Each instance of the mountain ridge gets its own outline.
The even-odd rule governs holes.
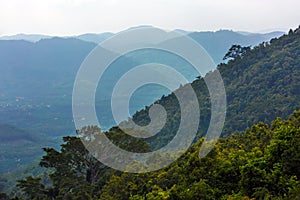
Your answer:
[[[271,122],[275,116],[286,118],[292,111],[300,108],[300,94],[299,90],[300,86],[300,28],[299,28],[279,38],[274,38],[268,43],[263,43],[251,49],[245,56],[230,60],[227,64],[222,63],[217,67],[223,79],[227,96],[227,110],[225,124],[222,135],[227,136],[232,133],[242,131],[253,124],[261,121],[265,123]],[[149,142],[156,148],[160,148],[170,141],[170,140],[176,133],[180,120],[180,108],[177,100],[173,93],[154,102],[160,104],[164,107],[171,118],[167,122],[162,130],[155,137],[149,138]],[[191,85],[197,94],[200,107],[200,122],[198,132],[198,138],[202,136],[206,133],[210,119],[210,102],[209,94],[204,79],[201,78],[192,82]],[[150,121],[148,114],[150,106],[145,109],[139,111],[133,116],[133,120],[140,125],[147,125]],[[160,141],[158,144],[154,141]]]
[[[105,32],[101,32],[103,33],[86,33],[78,35],[62,36],[54,36],[38,34],[27,34],[21,33],[13,35],[8,35],[0,36],[0,40],[23,40],[33,42],[37,42],[42,39],[49,39],[54,37],[69,38],[75,38],[80,39],[84,41],[93,42],[97,44],[114,35],[119,33]],[[189,31],[181,29],[175,29],[172,31],[176,31],[179,32],[183,34],[200,33],[207,34],[207,33],[212,34],[218,33],[219,32],[226,31],[235,33],[246,36],[250,35],[265,36],[270,35],[268,37],[270,40],[270,36],[273,38],[273,37],[277,37],[284,34],[286,32],[280,31],[272,31],[265,33],[248,32],[238,31],[229,30],[225,29],[221,29],[216,31]],[[138,28],[153,27],[151,26],[139,26],[137,27],[132,27],[125,30],[129,30]]]

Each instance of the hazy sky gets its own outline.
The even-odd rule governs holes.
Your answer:
[[[196,31],[227,29],[257,32],[264,32],[272,30],[282,30],[286,31],[290,28],[296,28],[300,23],[300,0],[43,0],[0,0],[0,35],[9,35],[19,33],[33,33],[53,35],[75,35],[90,32],[115,32],[126,29],[129,27],[141,25],[152,25],[160,28],[169,29],[173,29],[198,30]]]

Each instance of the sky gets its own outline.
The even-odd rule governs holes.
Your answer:
[[[275,30],[287,31],[291,28],[296,29],[300,24],[300,0],[0,0],[0,36],[7,35],[13,35],[18,33],[56,35],[58,36],[75,35],[86,33],[116,32],[140,25],[149,25],[168,30],[181,29],[189,31],[214,31],[222,29],[226,29],[238,31],[261,32],[267,32]]]

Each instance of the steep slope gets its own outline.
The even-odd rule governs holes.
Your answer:
[[[256,124],[245,131],[230,137],[220,139],[208,156],[199,160],[198,154],[203,140],[199,141],[195,144],[178,160],[164,169],[158,171],[145,174],[134,174],[124,173],[120,175],[111,177],[102,188],[100,193],[100,199],[127,199],[131,200],[138,199],[204,199],[208,200],[217,199],[243,199],[247,200],[254,199],[279,199],[284,200],[299,199],[300,195],[300,172],[299,168],[300,162],[300,111],[295,111],[286,121],[279,118],[273,121],[271,126],[263,123]]]
[[[224,136],[243,130],[253,124],[261,121],[268,123],[277,116],[285,118],[295,109],[299,109],[300,95],[300,31],[298,29],[278,39],[273,39],[268,43],[263,43],[249,51],[244,57],[239,57],[231,61],[227,64],[221,64],[217,67],[223,78],[227,95],[227,116],[222,134]],[[165,107],[169,117],[164,127],[158,135],[149,140],[155,147],[162,146],[173,137],[177,130],[180,120],[180,110],[177,99],[174,94],[162,98],[156,102]],[[200,106],[201,115],[199,129],[199,135],[205,134],[210,120],[210,104],[208,92],[203,78],[195,81],[191,84],[197,94]],[[137,123],[143,125],[149,123],[148,111],[149,107],[138,112],[133,116],[133,120]]]

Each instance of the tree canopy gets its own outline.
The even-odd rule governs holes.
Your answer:
[[[244,47],[243,47],[240,45],[232,45],[228,51],[223,58],[223,60],[231,59],[235,59],[240,58],[245,56],[247,52],[251,50],[250,46]]]
[[[259,123],[244,131],[219,140],[207,157],[199,159],[198,152],[203,141],[203,138],[195,144],[178,160],[169,166],[161,170],[149,173],[138,174],[122,173],[106,167],[94,158],[89,156],[89,152],[85,150],[78,137],[66,137],[60,151],[45,148],[46,154],[39,163],[44,167],[54,169],[49,175],[52,184],[47,185],[42,181],[42,177],[28,177],[24,180],[19,181],[18,186],[22,189],[25,199],[118,199],[122,200],[161,199],[284,199],[295,199],[300,198],[300,110],[293,113],[288,120],[276,119],[270,124]]]

